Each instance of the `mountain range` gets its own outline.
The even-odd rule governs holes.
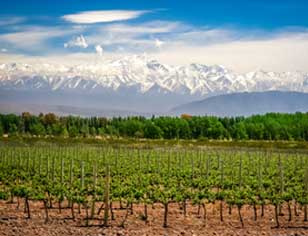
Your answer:
[[[134,114],[144,113],[161,114],[167,113],[175,107],[192,102],[214,96],[228,94],[246,92],[260,92],[277,90],[284,91],[308,92],[308,73],[300,72],[266,72],[261,70],[240,74],[219,65],[210,66],[199,64],[192,64],[184,66],[167,65],[144,56],[128,56],[117,59],[102,59],[95,62],[87,62],[77,65],[64,65],[48,63],[14,63],[0,64],[0,111],[6,108],[6,104],[26,104],[48,106],[56,106],[92,109],[103,115],[107,111],[119,111],[119,114],[125,114],[130,112]]]
[[[248,116],[256,114],[263,114],[271,112],[287,113],[304,112],[308,112],[308,93],[273,91],[269,91],[267,92],[250,92],[227,94],[210,97],[203,100],[181,105],[172,109],[171,113],[178,115],[185,113],[193,115],[210,115],[223,117],[228,116]]]

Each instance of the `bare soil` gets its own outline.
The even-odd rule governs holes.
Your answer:
[[[0,236],[66,236],[70,235],[79,236],[118,236],[131,235],[142,236],[163,235],[167,236],[176,235],[192,235],[190,236],[204,235],[223,236],[244,235],[298,236],[308,235],[308,222],[303,221],[304,217],[302,209],[298,209],[298,216],[294,217],[294,210],[292,205],[292,221],[288,221],[288,211],[287,206],[283,206],[282,210],[283,216],[279,217],[281,228],[275,228],[276,224],[274,218],[274,210],[273,206],[266,206],[264,218],[260,216],[261,212],[260,206],[258,209],[258,217],[256,221],[254,219],[254,212],[252,207],[248,206],[243,207],[241,211],[244,223],[242,228],[239,218],[238,212],[236,207],[232,208],[232,213],[230,216],[228,207],[224,205],[223,216],[223,223],[220,219],[219,208],[219,203],[215,204],[210,204],[206,205],[207,215],[205,220],[202,207],[198,215],[198,206],[188,205],[186,218],[183,214],[183,211],[176,202],[169,204],[168,227],[164,229],[163,224],[164,209],[162,204],[148,205],[148,221],[143,221],[144,206],[135,204],[133,208],[133,214],[129,213],[124,227],[120,226],[126,214],[126,209],[119,209],[119,204],[113,204],[114,208],[115,220],[109,220],[109,227],[102,227],[103,212],[95,219],[89,221],[90,227],[85,227],[85,210],[81,207],[81,214],[78,213],[78,206],[76,205],[75,212],[76,220],[71,220],[71,210],[65,207],[60,214],[58,208],[49,209],[49,222],[45,224],[45,214],[42,202],[30,202],[31,219],[27,219],[24,210],[24,205],[22,200],[18,210],[16,203],[8,203],[4,201],[0,201]],[[100,205],[97,202],[96,212]],[[68,203],[63,203],[64,207]],[[58,206],[55,202],[54,207]]]

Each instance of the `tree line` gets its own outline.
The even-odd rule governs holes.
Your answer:
[[[166,116],[146,118],[144,117],[116,117],[112,118],[98,117],[89,117],[89,118],[73,116],[57,116],[52,113],[35,115],[25,112],[20,115],[10,114],[0,114],[0,135],[7,134],[11,136],[31,135],[42,136],[88,137],[100,135],[101,136],[127,137],[157,139],[218,139],[233,140],[287,140],[308,141],[308,113],[283,114],[279,113],[270,113],[263,115],[255,115],[248,117],[228,117],[198,116],[192,116],[185,114],[180,117],[170,117]]]

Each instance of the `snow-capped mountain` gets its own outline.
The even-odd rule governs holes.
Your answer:
[[[308,92],[308,74],[300,72],[286,72],[280,73],[260,71],[251,72],[246,74],[239,74],[218,65],[210,66],[199,64],[192,64],[185,66],[173,66],[160,63],[145,56],[130,56],[119,59],[106,59],[93,63],[85,63],[72,66],[41,63],[33,64],[13,63],[0,65],[0,100],[10,97],[14,100],[19,96],[27,94],[36,100],[44,101],[46,95],[54,97],[45,99],[57,105],[65,101],[64,94],[68,94],[74,104],[70,103],[66,105],[77,105],[74,103],[84,95],[84,100],[88,96],[93,96],[90,101],[85,101],[83,105],[88,106],[97,106],[117,108],[130,108],[134,110],[159,111],[167,110],[173,106],[215,95],[239,92],[250,92],[275,90],[288,91]],[[59,93],[61,98],[57,100]],[[78,94],[78,96],[71,95]]]
[[[74,66],[68,66],[52,64],[21,64],[13,63],[0,65],[0,88],[5,89],[36,89],[59,90],[98,90],[102,88],[116,91],[122,88],[132,88],[139,93],[144,94],[151,91],[169,93],[206,96],[214,94],[247,91],[286,90],[292,90],[304,92],[308,91],[308,73],[292,72],[279,73],[259,71],[243,74],[237,74],[230,70],[218,65],[210,66],[199,64],[191,64],[187,66],[173,66],[162,64],[155,60],[151,60],[144,56],[131,56],[116,60],[105,61],[94,64],[85,64]]]

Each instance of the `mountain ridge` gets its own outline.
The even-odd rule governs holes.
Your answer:
[[[99,88],[111,89],[115,91],[123,87],[130,88],[135,88],[137,92],[144,94],[156,86],[161,89],[164,93],[168,92],[180,94],[196,94],[202,96],[213,94],[250,91],[279,90],[291,90],[308,92],[308,73],[300,72],[267,72],[262,70],[241,74],[236,73],[222,66],[218,65],[209,66],[195,63],[185,66],[174,66],[163,64],[143,56],[133,56],[115,60],[108,60],[90,64],[86,63],[74,66],[70,66],[42,63],[32,64],[18,63],[0,64],[0,88],[13,89],[44,89],[55,90],[76,89],[95,90]]]
[[[22,102],[26,99],[28,103],[36,103],[38,99],[49,105],[58,105],[63,103],[68,106],[80,107],[91,106],[96,109],[104,109],[109,108],[123,110],[133,110],[143,112],[166,112],[176,106],[217,95],[239,92],[259,92],[276,90],[283,91],[289,91],[308,92],[308,73],[300,72],[266,72],[261,70],[243,74],[239,74],[220,65],[209,66],[196,63],[185,66],[175,66],[164,64],[144,56],[135,55],[116,59],[102,59],[94,63],[90,62],[69,66],[50,63],[14,63],[0,64],[0,100],[7,102]]]
[[[279,91],[269,91],[265,92],[251,92],[235,93],[210,97],[205,99],[178,106],[170,110],[170,114],[177,115],[184,113],[187,113],[191,115],[211,115],[223,117],[224,116],[248,116],[258,114],[263,114],[273,112],[285,113],[308,112],[308,93]]]

